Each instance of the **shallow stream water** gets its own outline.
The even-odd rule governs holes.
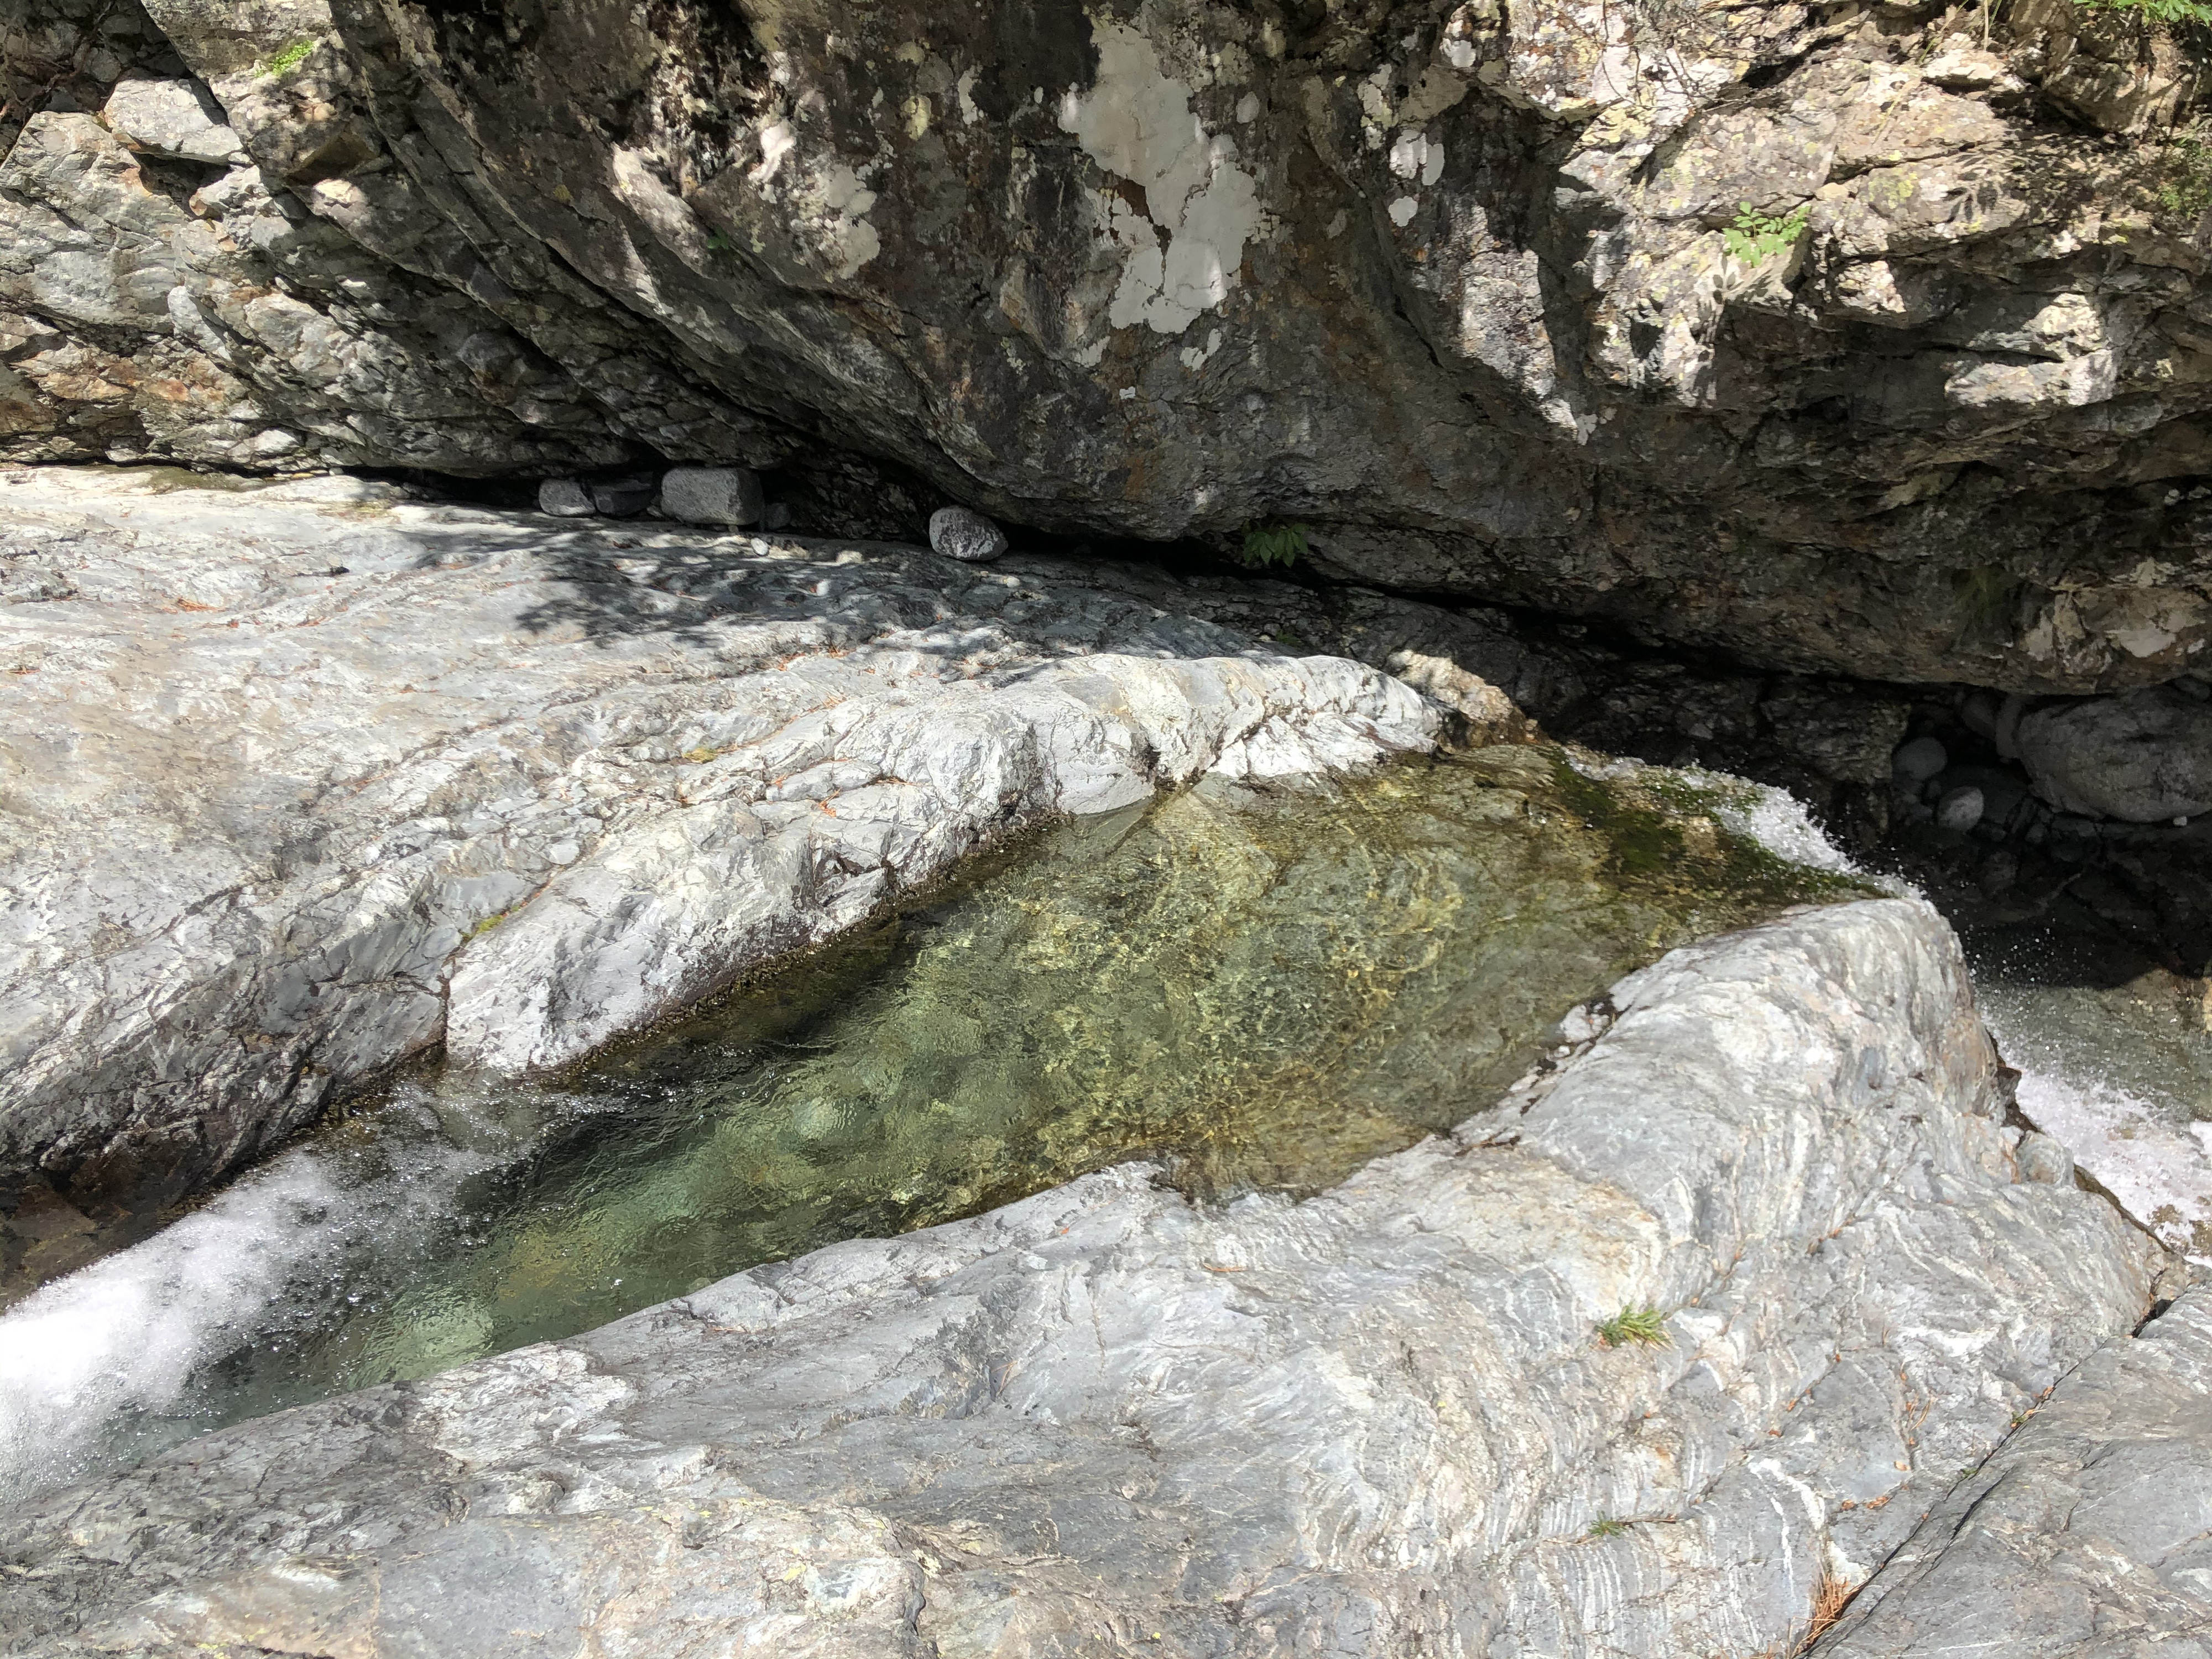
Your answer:
[[[519,1081],[425,1071],[359,1104],[149,1238],[36,1291],[0,1316],[0,1501],[142,1457],[206,1429],[369,1383],[422,1376],[476,1357],[579,1331],[745,1268],[853,1236],[883,1235],[974,1213],[1111,1164],[1142,1158],[1201,1200],[1261,1187],[1307,1192],[1471,1115],[1526,1068],[1570,1007],[1671,946],[1850,886],[1839,876],[1789,863],[1726,824],[1776,807],[1773,794],[1630,765],[1595,781],[1553,750],[1512,747],[1266,793],[1214,785],[1030,836],[865,931],[559,1077]]]

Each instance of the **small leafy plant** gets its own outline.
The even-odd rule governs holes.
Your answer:
[[[262,65],[259,73],[264,76],[281,76],[299,67],[314,51],[316,43],[312,39],[301,39],[270,56]]]
[[[1617,1348],[1634,1345],[1658,1346],[1668,1346],[1672,1340],[1665,1327],[1665,1316],[1658,1309],[1647,1305],[1642,1308],[1625,1307],[1617,1314],[1595,1324],[1598,1339],[1607,1346]]]
[[[1628,1531],[1628,1522],[1604,1516],[1599,1516],[1590,1527],[1585,1535],[1586,1540],[1600,1540],[1624,1534]]]
[[[1306,526],[1266,520],[1246,527],[1236,560],[1246,568],[1256,569],[1291,566],[1308,551],[1308,531]]]
[[[2199,27],[2212,26],[2212,4],[2206,0],[2075,0],[2084,10],[2135,13],[2150,21],[2171,27],[2192,25]]]
[[[1805,232],[1808,225],[1809,207],[1802,204],[1784,215],[1769,215],[1754,209],[1749,202],[1741,202],[1737,215],[1723,231],[1725,252],[1746,264],[1757,264],[1789,252]]]
[[[2166,149],[2166,176],[2160,186],[2157,198],[2159,208],[2171,216],[2193,222],[2212,210],[2212,146],[2201,132],[2192,131],[2179,135]]]

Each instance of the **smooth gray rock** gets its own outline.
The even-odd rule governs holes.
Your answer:
[[[2038,795],[2058,811],[2155,823],[2212,811],[2212,707],[2201,698],[2174,688],[2157,686],[2114,696],[2054,704],[2028,713],[2020,720],[2016,742]]]
[[[647,524],[578,521],[554,537],[538,514],[422,505],[347,477],[229,491],[149,473],[52,468],[9,472],[0,553],[0,1182],[42,1170],[88,1192],[205,1179],[307,1120],[334,1090],[441,1042],[457,1059],[503,1068],[556,1064],[716,988],[739,969],[835,933],[894,892],[1030,821],[1127,803],[1209,772],[1264,776],[1352,765],[1435,742],[1443,711],[1382,672],[1336,658],[1282,656],[1229,629],[1079,585],[1072,565],[959,574],[920,550],[732,540]]]
[[[1972,1653],[1978,1659],[2204,1659],[2212,1654],[2212,1287],[2186,1292],[2135,1338],[2109,1341],[2067,1378],[2013,1437],[1947,1492],[1836,1631],[1812,1650],[1818,1659],[1920,1659],[1921,1656]]]
[[[2068,1185],[2074,1181],[2075,1171],[2075,1158],[2063,1145],[2049,1135],[2031,1130],[2023,1133],[2014,1152],[2023,1178],[2057,1185]]]
[[[655,479],[649,474],[634,474],[616,478],[592,481],[585,484],[596,514],[614,518],[630,518],[643,513],[653,504],[658,489]]]
[[[139,148],[166,156],[213,164],[238,165],[246,159],[235,133],[226,124],[222,111],[203,84],[191,80],[128,79],[118,83],[100,114],[110,131]]]
[[[538,503],[539,511],[556,517],[574,518],[593,516],[597,511],[588,489],[578,481],[568,477],[542,481],[538,492]]]
[[[1009,544],[1004,532],[989,519],[966,507],[955,505],[939,508],[929,519],[928,540],[934,551],[966,562],[981,562],[996,559],[1007,551]]]
[[[663,475],[659,489],[662,510],[678,521],[704,526],[741,526],[763,523],[766,505],[759,476],[747,469],[726,467],[678,467]]]
[[[1946,789],[1935,805],[1935,823],[1939,829],[1957,832],[1971,830],[1981,823],[1984,811],[1984,797],[1981,789],[1970,786]]]
[[[757,1647],[816,1656],[1332,1653],[1574,1659],[1758,1653],[1793,1640],[1825,1576],[1863,1580],[2069,1369],[2141,1319],[2166,1269],[2152,1243],[2089,1193],[2016,1178],[1996,1067],[1950,932],[1925,905],[1886,899],[1811,911],[1668,956],[1583,1012],[1565,1065],[1464,1124],[1301,1203],[1267,1194],[1198,1208],[1133,1168],[1108,1172],[972,1220],[759,1268],[586,1335],[246,1424],[0,1516],[0,1651],[188,1654],[197,1643],[305,1654],[690,1654]],[[1604,1347],[1595,1322],[1646,1304],[1667,1313],[1664,1346]]]
[[[1893,757],[1893,777],[1903,788],[1916,791],[1942,772],[1949,761],[1948,752],[1939,739],[1924,736],[1899,745]]]

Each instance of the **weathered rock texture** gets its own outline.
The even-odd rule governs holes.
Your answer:
[[[2212,1653],[2212,1291],[2186,1293],[2133,1340],[2112,1342],[2088,1359],[2011,1441],[1946,1494],[1832,1638],[1812,1650],[1818,1659],[1903,1659],[1903,1656],[1971,1651],[1987,1659],[2085,1659],[2144,1653],[2191,1659]]]
[[[235,170],[159,155],[78,94],[31,118],[0,172],[0,452],[23,459],[166,456],[254,468],[374,463],[499,473],[635,457],[813,469],[801,505],[917,532],[935,494],[1046,529],[1224,539],[1262,517],[1310,523],[1319,562],[1383,583],[1579,611],[1796,668],[2072,693],[2167,679],[2212,635],[2205,465],[2212,343],[2202,224],[2212,196],[2193,61],[2135,13],[2026,0],[1978,9],[1424,0],[1321,5],[995,0],[976,8],[626,0],[149,0],[147,8],[252,158]],[[1767,216],[1771,234],[1729,237],[1741,204]]]
[[[978,569],[915,549],[769,541],[415,504],[393,488],[341,479],[222,493],[164,477],[44,470],[9,473],[0,541],[0,1180],[41,1169],[88,1194],[157,1182],[174,1191],[230,1166],[308,1118],[335,1088],[441,1042],[459,1060],[505,1067],[553,1064],[714,990],[745,966],[822,938],[993,838],[1055,812],[1103,809],[1208,772],[1265,778],[1431,746],[1448,716],[1402,682],[1351,661],[1285,652],[1140,600],[1073,586],[1066,562]]]
[[[1949,931],[1926,906],[1890,899],[1815,910],[1668,956],[1567,1024],[1577,1055],[1445,1139],[1381,1161],[1320,1199],[1194,1208],[1133,1168],[1095,1176],[979,1218],[759,1269],[580,1338],[258,1421],[0,1516],[0,1622],[9,1652],[189,1654],[204,1644],[289,1654],[995,1653],[1680,1655],[1767,1651],[1803,1628],[1823,1578],[1862,1581],[2055,1382],[2147,1311],[2160,1268],[2154,1247],[2100,1198],[2021,1177],[2004,1129],[2000,1076]],[[1668,1312],[1663,1346],[1601,1347],[1593,1322],[1646,1303]]]

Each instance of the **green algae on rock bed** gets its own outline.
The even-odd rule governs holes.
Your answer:
[[[1789,865],[1697,810],[1714,803],[1676,775],[1639,770],[1598,781],[1550,749],[1496,748],[1452,759],[1395,765],[1360,780],[1266,792],[1212,786],[1048,831],[955,887],[581,1069],[567,1081],[594,1109],[526,1173],[481,1194],[474,1243],[349,1318],[315,1363],[362,1383],[577,1330],[750,1265],[855,1235],[882,1235],[972,1213],[1118,1161],[1145,1157],[1194,1194],[1221,1197],[1260,1186],[1310,1192],[1479,1109],[1532,1060],[1547,1030],[1571,1006],[1668,948],[1803,902],[1850,896],[1841,878]]]

